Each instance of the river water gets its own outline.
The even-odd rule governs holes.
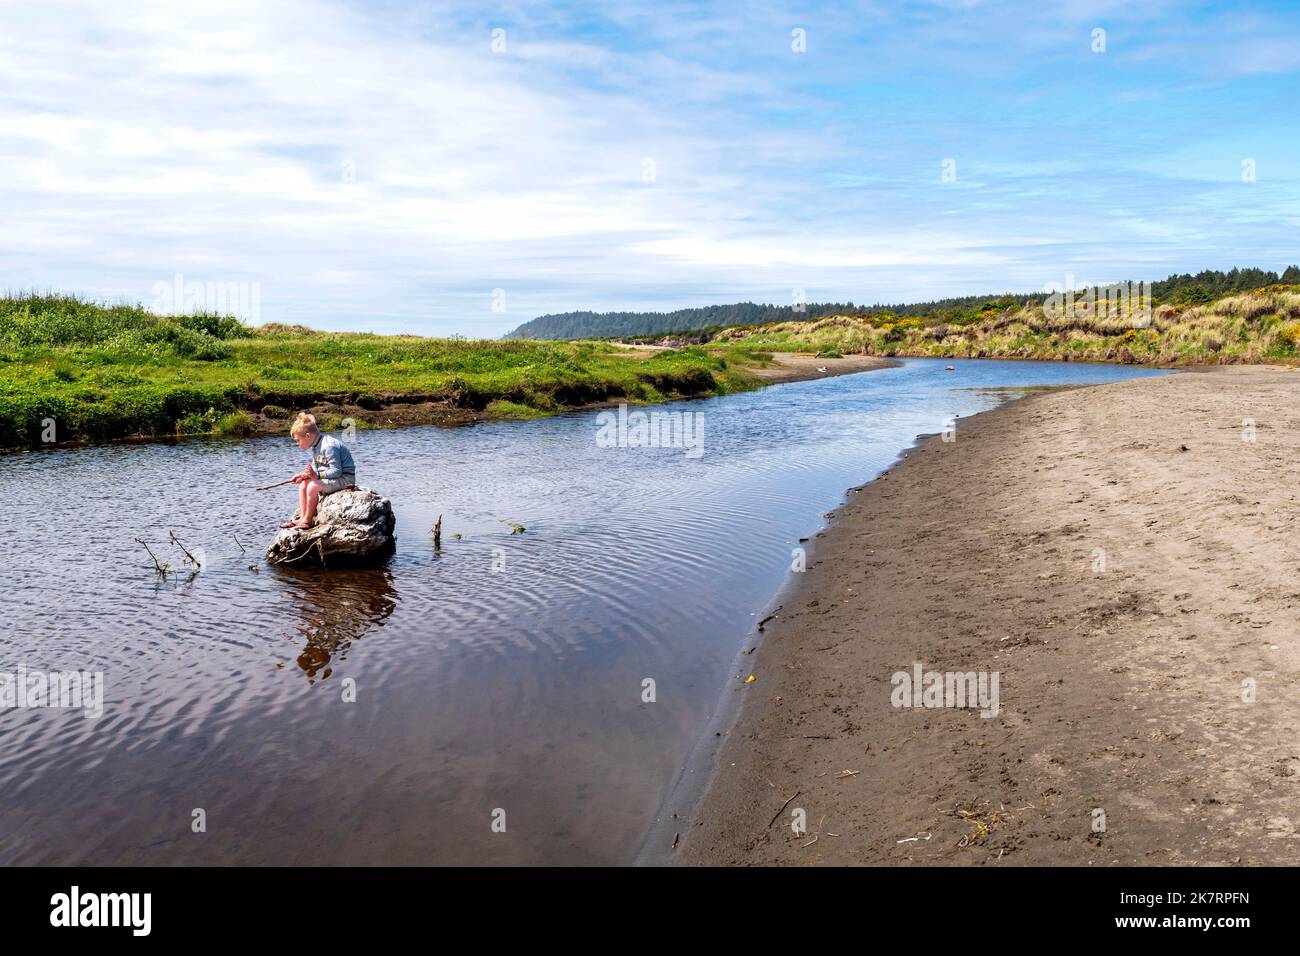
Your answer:
[[[1106,382],[1161,372],[1120,366],[982,361],[907,360],[893,368],[659,408],[703,417],[703,450],[605,446],[595,411],[534,421],[360,432],[352,444],[360,482],[391,498],[397,517],[397,553],[377,571],[286,571],[265,566],[261,553],[295,504],[294,489],[251,490],[298,471],[304,458],[288,439],[203,440],[66,449],[0,457],[0,498],[7,504],[0,581],[5,607],[0,672],[103,672],[103,714],[39,707],[0,708],[0,864],[620,864],[632,861],[686,760],[721,702],[744,692],[734,661],[791,570],[793,549],[816,531],[847,490],[886,469],[916,437],[1004,401],[1007,387]],[[203,570],[159,579],[137,537],[179,570],[182,556],[168,532],[203,558]],[[427,536],[439,513],[444,518],[441,550]]]

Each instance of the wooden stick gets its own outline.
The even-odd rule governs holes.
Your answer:
[[[785,802],[773,817],[769,824],[769,828],[775,823],[792,801],[800,795],[801,791],[796,791],[796,793],[789,798]]]
[[[200,568],[200,562],[194,557],[176,537],[169,529],[169,537],[170,543],[179,546],[186,556],[186,558],[194,567],[196,571]]]
[[[167,572],[159,563],[156,557],[148,546],[146,542],[139,538],[136,538],[135,541],[143,546],[155,563],[156,571],[159,575],[166,576]]]
[[[258,491],[267,490],[293,483],[294,479],[291,479],[274,484],[255,488]]]

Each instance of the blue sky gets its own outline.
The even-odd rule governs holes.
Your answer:
[[[775,3],[375,3],[304,0],[116,4],[4,0],[0,55],[0,285],[10,289],[57,289],[151,304],[159,282],[258,283],[260,319],[330,328],[493,337],[539,314],[577,309],[662,309],[745,300],[890,302],[1123,279],[1238,265],[1278,268],[1300,260],[1295,240],[1300,219],[1300,11],[1294,3],[1051,2]]]

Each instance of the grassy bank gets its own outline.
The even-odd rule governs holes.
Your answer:
[[[462,417],[531,417],[610,400],[649,402],[738,391],[750,384],[735,362],[700,349],[652,352],[628,350],[597,342],[466,341],[415,337],[325,333],[297,326],[248,327],[226,316],[159,317],[137,307],[107,307],[65,296],[0,298],[0,449],[40,447],[52,421],[57,441],[281,430],[297,410],[326,407],[351,412],[375,424],[410,421],[403,413],[418,405],[428,421],[430,411],[445,410],[449,421]]]
[[[945,310],[926,315],[901,317],[887,312],[723,329],[710,336],[706,347],[719,352],[806,351],[829,355],[857,353],[887,356],[936,357],[994,357],[1027,359],[1101,361],[1157,365],[1245,363],[1300,360],[1300,286],[1276,286],[1206,302],[1156,304],[1145,324],[1132,314],[1117,314],[1103,306],[1062,315],[1038,305],[1004,301],[964,310]]]
[[[1099,307],[1062,314],[1039,303],[1002,300],[902,317],[887,311],[717,329],[691,337],[700,344],[661,350],[630,350],[599,341],[474,341],[317,331],[299,326],[247,327],[233,318],[208,315],[160,317],[137,307],[110,307],[59,296],[0,298],[0,449],[39,447],[53,437],[57,442],[184,434],[239,434],[283,432],[294,412],[311,408],[332,428],[346,415],[363,426],[465,421],[483,417],[529,418],[607,401],[653,402],[734,392],[756,384],[750,372],[778,352],[933,357],[991,357],[1170,365],[1300,361],[1300,285],[1279,285],[1207,301],[1157,302],[1148,319]]]

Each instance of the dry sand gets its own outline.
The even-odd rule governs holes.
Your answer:
[[[1300,373],[1260,367],[1234,367],[1034,395],[959,424],[955,443],[930,438],[881,479],[850,495],[831,525],[815,538],[809,564],[747,666],[757,676],[718,757],[716,773],[673,858],[686,864],[1294,864],[1300,861],[1300,542],[1296,537],[1300,465]],[[998,671],[1000,713],[990,719],[971,709],[893,707],[891,676],[917,661],[936,671]],[[807,834],[793,833],[791,812],[806,812]]]

